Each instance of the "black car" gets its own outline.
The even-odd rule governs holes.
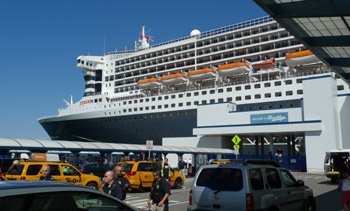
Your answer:
[[[101,164],[97,162],[93,162],[85,164],[84,164],[79,167],[79,168],[82,173],[91,174],[95,175],[102,178],[104,175],[106,171],[114,169],[113,168],[113,166],[112,166]]]
[[[2,181],[0,184],[0,210],[22,211],[20,210],[37,211],[51,210],[54,211],[71,211],[92,210],[97,211],[101,210],[105,211],[109,210],[118,211],[132,211],[137,209],[125,203],[114,197],[96,190],[78,185],[63,183],[43,181]]]

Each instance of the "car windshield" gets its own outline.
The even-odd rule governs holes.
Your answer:
[[[124,172],[130,172],[133,166],[133,164],[129,164],[123,163],[125,164],[121,164],[121,171]]]
[[[24,165],[12,165],[8,171],[7,172],[8,175],[21,175],[22,171],[23,171]]]
[[[203,169],[200,173],[196,182],[196,186],[199,186],[208,187],[214,190],[223,191],[238,191],[242,189],[243,188],[243,184],[242,173],[240,169],[230,168],[210,168],[206,169]]]

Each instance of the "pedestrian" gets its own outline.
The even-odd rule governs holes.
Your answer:
[[[153,180],[152,188],[150,194],[150,198],[148,201],[148,207],[153,211],[168,211],[169,209],[169,203],[168,199],[171,194],[167,181],[165,179],[161,178],[161,174],[159,171],[155,171],[154,173],[153,171],[154,182]]]
[[[162,166],[161,173],[161,177],[165,179],[167,181],[169,181],[172,175],[171,167],[170,166],[168,162],[168,159],[166,158],[165,157],[164,162]]]
[[[341,162],[340,160],[339,166],[340,180],[338,189],[341,191],[341,200],[344,210],[345,211],[350,211],[350,172],[348,166],[346,165],[344,160],[342,160]]]
[[[43,165],[42,170],[42,174],[39,179],[39,180],[50,181],[57,181],[51,176],[50,172],[50,170],[49,166],[45,165]]]
[[[115,197],[121,200],[123,200],[123,189],[121,185],[116,181],[116,177],[114,172],[112,171],[107,171],[104,176],[103,178],[103,182],[102,191],[105,193]]]
[[[119,165],[118,165],[114,167],[113,171],[114,171],[117,183],[122,186],[122,192],[123,190],[122,196],[122,200],[125,200],[126,198],[126,193],[131,191],[131,185],[129,181],[123,176],[122,171],[122,167]]]
[[[185,162],[182,157],[179,157],[178,167],[183,176],[185,177],[185,172],[184,171],[186,163]]]

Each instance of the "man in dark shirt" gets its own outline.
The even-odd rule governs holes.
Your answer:
[[[161,174],[158,170],[153,173],[154,180],[152,185],[152,189],[150,194],[150,198],[148,201],[148,205],[151,211],[157,211],[161,210],[168,211],[169,209],[168,199],[171,194],[167,181],[165,179],[161,178]]]
[[[39,180],[50,181],[56,181],[50,174],[50,170],[49,166],[45,165],[42,167],[42,174],[39,179]]]
[[[121,200],[123,200],[123,189],[121,185],[116,181],[114,172],[112,171],[107,171],[104,176],[103,181],[104,183],[102,187],[102,191]]]
[[[122,196],[122,200],[125,200],[126,196],[126,193],[131,191],[131,185],[129,181],[124,177],[123,177],[122,173],[121,169],[122,170],[121,166],[117,165],[113,170],[115,174],[116,180],[117,183],[122,186],[123,193]]]

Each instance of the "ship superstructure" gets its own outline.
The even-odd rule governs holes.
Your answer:
[[[42,118],[38,120],[52,139],[92,141],[144,144],[146,140],[154,140],[156,144],[160,144],[163,137],[171,137],[192,136],[192,129],[196,126],[197,120],[196,109],[198,105],[231,102],[235,104],[238,111],[300,106],[303,95],[302,80],[310,75],[319,75],[326,74],[331,71],[299,42],[275,21],[270,16],[256,19],[201,33],[197,30],[193,30],[190,36],[151,46],[147,42],[152,38],[146,35],[143,27],[139,40],[135,45],[135,50],[111,52],[101,56],[79,56],[77,60],[77,66],[81,68],[86,82],[84,96],[77,103],[67,102],[67,107],[59,110],[58,116]],[[338,93],[348,93],[349,91],[343,80],[338,78]]]

